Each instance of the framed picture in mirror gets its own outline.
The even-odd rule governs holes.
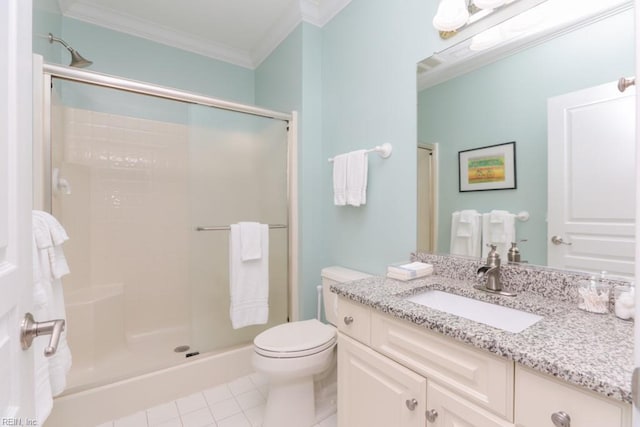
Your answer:
[[[517,189],[516,178],[516,154],[515,141],[499,144],[466,150],[458,152],[459,168],[459,192],[513,189]]]

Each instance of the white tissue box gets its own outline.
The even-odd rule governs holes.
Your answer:
[[[387,275],[388,277],[400,280],[408,280],[423,277],[433,273],[433,265],[420,262],[414,262],[412,263],[401,263],[388,266],[387,271]]]

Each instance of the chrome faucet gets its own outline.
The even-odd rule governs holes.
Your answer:
[[[477,270],[477,274],[479,278],[486,277],[485,285],[475,285],[474,288],[488,292],[509,296],[515,296],[515,293],[507,292],[502,290],[502,285],[500,281],[500,264],[501,262],[499,254],[497,251],[497,245],[493,244],[487,244],[491,249],[487,257],[486,264]]]

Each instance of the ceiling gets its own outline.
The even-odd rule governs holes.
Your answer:
[[[140,0],[58,0],[59,7],[64,16],[98,25],[227,62],[252,69],[258,66],[297,25],[303,21],[320,27],[324,25],[348,4],[350,0]]]

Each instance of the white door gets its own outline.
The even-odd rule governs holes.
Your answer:
[[[631,88],[621,94],[617,88],[617,81],[548,99],[548,231],[547,235],[548,265],[557,268],[596,272],[606,270],[610,275],[630,277],[634,276],[635,231],[635,89]]]
[[[2,0],[0,6],[0,209],[0,425],[34,425],[33,351],[25,351],[21,349],[19,333],[20,324],[26,312],[32,310],[31,233],[31,170],[32,62],[32,38],[31,34],[32,2],[21,0]]]
[[[640,320],[637,320],[634,325],[634,364],[635,370],[640,370]],[[640,396],[634,397],[633,422],[633,427],[640,427]],[[640,149],[636,150],[635,161],[636,168],[635,173],[635,182],[640,182]],[[635,276],[640,278],[640,247],[636,245],[635,256]],[[636,41],[635,50],[635,56],[636,74],[640,67],[640,45]],[[636,299],[635,310],[635,319],[640,319],[640,292],[636,291],[635,294]],[[640,0],[635,0],[635,7],[636,11],[635,18],[635,25],[636,29],[640,28],[640,13],[636,12],[640,9]],[[640,185],[636,187],[636,212],[640,214]],[[640,102],[636,96],[636,123],[640,123]],[[636,147],[640,147],[640,132],[636,132]],[[640,235],[640,220],[636,220],[636,235]]]

